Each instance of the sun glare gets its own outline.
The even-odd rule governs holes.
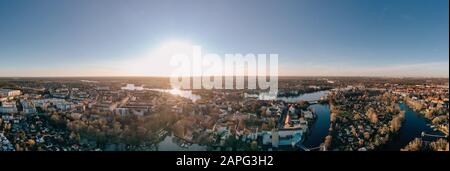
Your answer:
[[[177,40],[173,39],[175,40],[170,40],[162,42],[163,43],[158,44],[149,50],[149,52],[139,58],[132,60],[127,60],[126,69],[129,75],[152,76],[170,76],[171,72],[170,60],[172,56],[179,54],[184,54],[190,56],[192,55],[192,50],[193,44],[188,41],[182,40]]]
[[[190,42],[186,41],[178,40],[172,40],[162,43],[150,52],[151,57],[155,57],[168,59],[172,56],[178,54],[191,54],[192,52],[192,46],[193,46]]]

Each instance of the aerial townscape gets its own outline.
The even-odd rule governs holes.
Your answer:
[[[362,156],[371,151],[394,151],[401,154],[401,159],[414,158],[420,165],[440,165],[441,153],[434,151],[449,151],[449,0],[243,0],[112,0],[104,1],[82,0],[0,0],[0,150],[0,154],[14,154],[5,158],[22,162],[18,151],[62,151],[53,157],[59,160],[65,151],[103,151],[90,157],[97,158],[106,153],[106,163],[112,163],[112,158],[121,161],[126,158],[142,165],[150,165],[144,159],[166,167],[176,158],[198,158],[222,167],[218,156],[243,162],[251,161],[249,157],[258,157],[253,162],[238,166],[250,165],[266,168],[260,161],[274,160],[271,169],[285,164],[301,165],[310,161],[322,161],[327,155],[339,165],[349,168],[344,162],[364,164]],[[117,157],[106,151],[153,151],[145,157]],[[385,167],[390,156],[397,164],[396,156],[388,154],[366,160]],[[337,157],[335,151],[354,151],[356,158]],[[34,158],[50,160],[40,153]],[[407,151],[421,151],[420,156]],[[164,158],[169,153],[174,156],[168,159]],[[190,151],[201,153],[190,156]],[[321,154],[314,158],[316,152]]]
[[[279,89],[276,99],[266,99],[264,90],[230,89],[172,89],[166,77],[128,77],[48,78],[0,78],[0,151],[375,151],[449,151],[448,135],[449,127],[449,78],[401,78],[379,77],[279,77]]]

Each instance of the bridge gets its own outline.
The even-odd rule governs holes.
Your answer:
[[[301,149],[305,151],[309,151],[316,150],[320,149],[320,146],[311,148],[308,148],[301,144],[296,145]]]
[[[421,135],[423,137],[427,136],[431,137],[442,138],[447,138],[447,135],[443,136],[445,135],[440,135],[428,134],[424,132],[422,132]]]
[[[316,100],[312,101],[307,101],[310,105],[317,104],[318,104],[318,101]]]

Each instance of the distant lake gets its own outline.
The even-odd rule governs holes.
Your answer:
[[[171,93],[169,94],[175,95],[186,98],[190,99],[194,102],[202,98],[200,97],[202,96],[193,94],[192,91],[188,90],[170,89],[158,89],[144,88],[144,86],[136,86],[133,84],[128,84],[124,87],[121,87],[122,90],[139,91],[156,91],[166,93]]]
[[[92,83],[98,83],[98,81],[86,80],[81,80],[81,82]]]
[[[320,91],[309,93],[300,94],[295,96],[277,96],[275,100],[279,100],[284,101],[289,103],[293,103],[297,102],[301,100],[306,101],[316,101],[320,99],[321,97],[326,96],[327,96],[329,92],[328,90],[323,90],[325,91]],[[274,99],[271,99],[271,95],[268,93],[260,93],[258,94],[246,94],[246,97],[254,97],[259,99],[257,100],[272,100]]]
[[[281,100],[287,102],[294,103],[302,100],[305,101],[316,101],[320,99],[321,97],[326,96],[328,95],[329,91],[325,90],[326,91],[317,91],[317,92],[301,94],[297,96],[281,97],[277,97],[277,100]]]

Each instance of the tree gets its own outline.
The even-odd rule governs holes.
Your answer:
[[[252,141],[250,147],[251,150],[254,151],[258,150],[257,142],[256,141]]]
[[[353,118],[355,121],[356,119],[356,121],[361,119],[361,115],[360,117],[359,113],[356,113]]]
[[[432,150],[437,151],[448,151],[448,142],[444,139],[441,138],[433,142],[432,141],[430,145],[432,149]]]
[[[330,117],[330,121],[333,122],[335,122],[337,118],[337,117],[336,113],[332,112],[334,113],[331,113]]]
[[[374,145],[377,146],[381,145],[383,143],[380,141],[380,137],[377,133],[374,138]]]
[[[225,141],[225,146],[230,147],[234,148],[232,149],[235,150],[248,150],[249,148],[248,144],[242,142],[234,136],[228,136],[228,137]]]
[[[402,121],[405,117],[405,111],[400,111],[398,115],[398,118],[399,116]]]
[[[270,130],[276,127],[276,120],[274,118],[270,118],[268,121],[268,129],[270,129]]]
[[[267,111],[267,107],[263,106],[262,106],[260,110],[261,114],[264,116],[266,116]]]
[[[371,106],[366,112],[366,117],[368,118],[372,117],[370,116],[375,113],[375,111]]]
[[[370,139],[370,133],[368,132],[364,132],[364,137],[367,141],[368,140]]]
[[[436,125],[440,123],[441,121],[440,117],[437,117],[433,119],[432,122],[435,126]]]
[[[52,114],[50,118],[51,123],[56,127],[61,128],[67,127],[66,126],[66,120],[62,118],[62,117],[58,112],[57,114],[56,112]]]
[[[331,135],[327,135],[325,138],[324,142],[321,146],[323,147],[320,147],[324,149],[322,150],[326,150],[331,146],[332,140],[332,136]]]
[[[401,125],[402,118],[397,116],[394,116],[392,120],[390,122],[390,131],[392,132],[396,132],[400,129]]]
[[[301,100],[297,103],[299,104],[299,108],[303,110],[306,110],[308,108],[309,104],[309,102],[302,100]]]
[[[179,121],[173,125],[172,128],[174,135],[178,136],[179,137],[184,137],[184,133],[185,131],[184,127],[181,122],[182,121]]]
[[[401,149],[401,151],[419,151],[423,150],[423,142],[420,138],[416,138],[408,144],[405,148]]]
[[[367,118],[368,118],[371,123],[376,124],[378,122],[378,118],[377,114],[376,114],[374,109],[373,108],[369,108],[367,112],[366,113]]]
[[[424,116],[429,119],[433,118],[433,111],[429,111],[425,112]]]
[[[353,136],[357,136],[357,132],[354,126],[353,128],[352,126],[351,131]]]
[[[389,127],[385,125],[381,126],[378,130],[378,133],[381,133],[379,134],[384,135],[388,133],[389,131]]]
[[[363,139],[359,139],[358,143],[360,146],[364,145],[364,140]]]

